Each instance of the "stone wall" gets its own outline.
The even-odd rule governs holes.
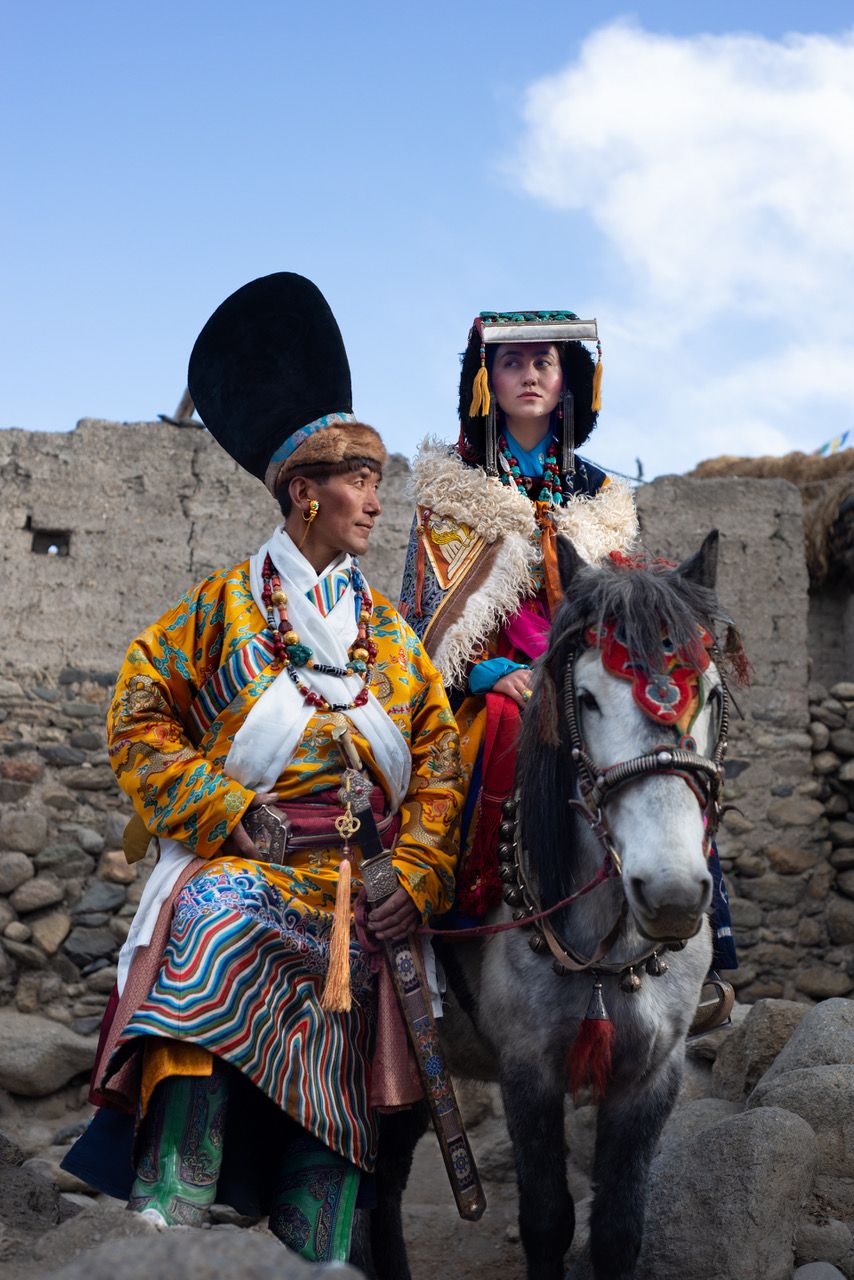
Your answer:
[[[99,1014],[119,946],[140,893],[147,866],[127,868],[118,850],[130,806],[115,784],[106,755],[104,715],[114,675],[131,638],[208,571],[248,556],[276,521],[277,509],[261,485],[242,473],[203,430],[83,421],[72,434],[0,432],[2,558],[4,591],[0,693],[0,997],[86,1029]],[[637,492],[647,552],[678,561],[695,548],[712,526],[722,531],[719,592],[742,631],[755,674],[750,690],[735,694],[745,719],[732,718],[726,799],[735,806],[721,834],[720,850],[729,881],[741,969],[734,977],[744,1001],[779,994],[799,999],[846,994],[852,989],[854,927],[846,833],[854,828],[854,788],[847,777],[846,738],[821,741],[821,716],[829,734],[852,728],[848,696],[831,699],[829,685],[854,678],[854,672],[835,672],[809,714],[808,594],[799,492],[781,480],[661,478]],[[383,484],[384,513],[364,565],[369,582],[395,600],[412,513],[405,496],[406,461],[397,455],[391,462]]]

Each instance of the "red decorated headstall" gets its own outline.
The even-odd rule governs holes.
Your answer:
[[[599,627],[590,626],[584,635],[587,645],[600,648],[604,668],[615,676],[631,681],[634,701],[648,718],[665,725],[675,725],[686,735],[702,707],[701,675],[708,668],[714,639],[707,629],[698,625],[700,644],[695,655],[690,655],[683,649],[676,649],[665,634],[662,639],[664,670],[651,670],[632,656],[626,645],[622,623],[612,620]]]

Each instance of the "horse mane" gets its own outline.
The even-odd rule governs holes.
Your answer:
[[[708,630],[718,643],[716,661],[729,665],[737,680],[747,669],[738,633],[720,606],[715,591],[663,561],[646,564],[620,555],[593,565],[578,566],[566,597],[554,615],[548,649],[535,667],[533,693],[523,718],[515,786],[521,790],[521,819],[526,855],[545,904],[563,899],[580,886],[572,880],[576,859],[571,855],[572,837],[579,821],[568,805],[576,793],[576,770],[570,757],[563,708],[565,674],[568,660],[575,648],[583,648],[586,629],[619,618],[623,640],[633,658],[652,672],[666,669],[662,638],[664,629],[674,646],[699,665],[704,653],[699,627]],[[724,630],[723,643],[717,641],[720,630]]]

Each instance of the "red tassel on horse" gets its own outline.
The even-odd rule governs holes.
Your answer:
[[[601,982],[596,981],[587,1012],[565,1063],[569,1071],[573,1101],[577,1103],[579,1091],[586,1086],[592,1087],[594,1094],[604,1098],[611,1071],[613,1050],[616,1038],[616,1031],[604,1005]]]

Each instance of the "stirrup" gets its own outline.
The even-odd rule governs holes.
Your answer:
[[[712,968],[703,983],[700,1000],[690,1026],[687,1039],[691,1042],[732,1023],[731,1013],[735,1002],[735,991],[731,984],[722,979]]]

